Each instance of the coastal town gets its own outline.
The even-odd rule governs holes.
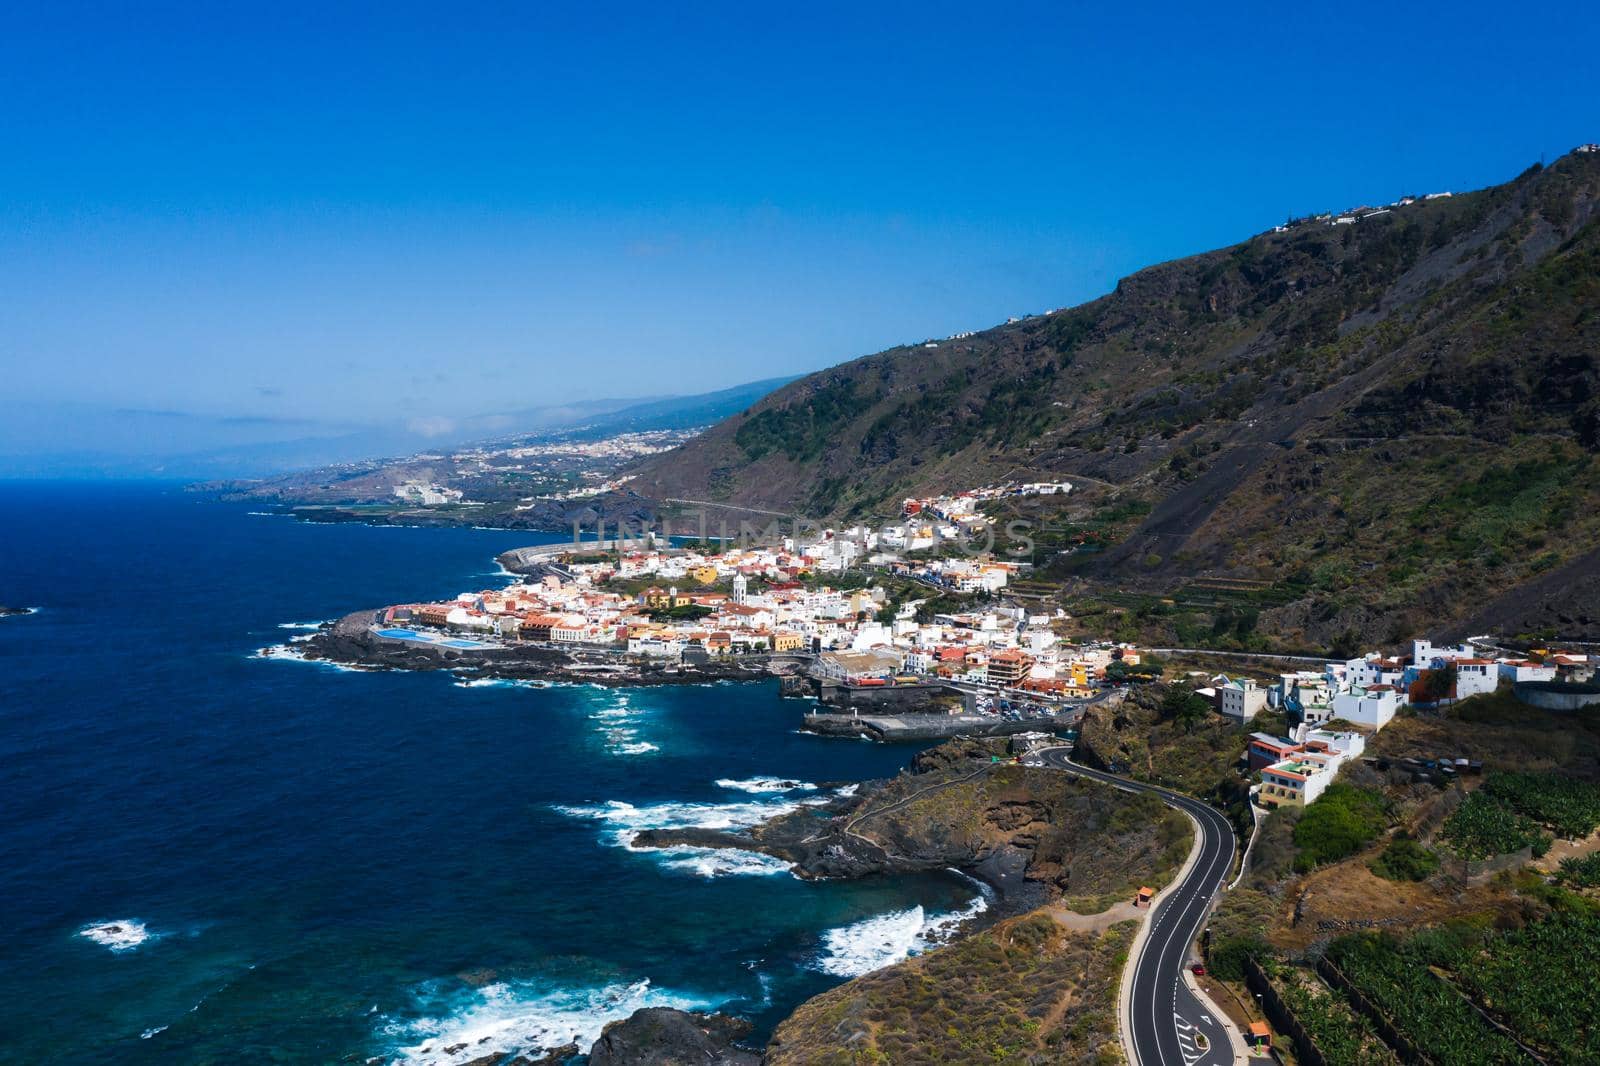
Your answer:
[[[992,519],[982,505],[1009,497],[1066,494],[1070,484],[1032,481],[904,500],[900,520],[877,528],[826,529],[762,544],[673,543],[655,538],[549,547],[511,554],[523,572],[506,588],[465,591],[450,600],[389,605],[366,621],[372,639],[383,645],[429,648],[466,663],[485,653],[529,648],[570,653],[585,662],[641,663],[689,681],[718,664],[766,665],[809,678],[856,714],[905,688],[960,697],[943,705],[898,703],[918,714],[964,714],[963,727],[980,718],[1058,726],[1073,723],[1085,705],[1171,673],[1159,657],[1130,643],[1068,635],[1068,615],[1006,596],[1007,585],[1027,567],[973,546],[992,542]],[[1282,732],[1252,732],[1246,752],[1254,799],[1265,809],[1313,804],[1370,738],[1410,708],[1441,706],[1508,687],[1537,704],[1547,688],[1589,682],[1600,663],[1583,651],[1505,652],[1481,638],[1447,646],[1414,639],[1408,654],[1329,658],[1318,667],[1272,672],[1265,657],[1232,674],[1189,670],[1169,681],[1184,686],[1220,716],[1248,730],[1264,712],[1280,716]]]

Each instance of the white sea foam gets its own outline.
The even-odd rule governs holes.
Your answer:
[[[279,624],[277,628],[288,630],[299,630],[312,631],[319,630],[323,624],[322,622],[290,622]]]
[[[168,1028],[167,1024],[146,1029],[140,1033],[140,1039],[147,1040],[166,1030]]]
[[[960,910],[928,916],[921,906],[868,918],[824,933],[821,953],[814,961],[814,967],[835,976],[857,977],[922,953],[950,939],[962,923],[983,913],[988,907],[987,899],[980,895]]]
[[[116,952],[130,951],[156,937],[147,928],[144,922],[136,919],[124,919],[89,924],[78,930],[77,935]]]
[[[572,817],[593,819],[609,827],[613,844],[631,847],[638,833],[647,829],[697,828],[720,829],[737,829],[750,827],[777,816],[824,800],[808,799],[799,801],[779,800],[721,803],[667,802],[654,804],[636,805],[622,801],[611,801],[599,806],[558,806],[554,810]]]
[[[454,682],[455,687],[464,688],[530,688],[534,689],[551,687],[549,682],[535,679],[501,678],[462,678],[458,677]]]
[[[790,872],[791,866],[786,862],[760,853],[743,850],[678,846],[663,848],[633,848],[638,834],[647,829],[696,828],[719,829],[745,828],[820,800],[797,801],[755,801],[720,804],[698,803],[664,803],[638,806],[621,801],[611,801],[601,806],[555,807],[558,812],[574,817],[593,819],[608,827],[609,842],[655,856],[664,868],[704,877],[767,875]]]
[[[368,668],[321,659],[308,659],[302,649],[290,643],[264,647],[251,654],[248,658],[255,659],[281,661],[305,662],[341,672],[369,672]]]
[[[599,687],[598,691],[608,703],[588,715],[589,719],[597,723],[597,730],[608,752],[613,755],[634,756],[651,754],[661,750],[658,744],[640,739],[640,730],[636,723],[648,714],[648,708],[634,707],[630,693]]]
[[[719,1003],[691,995],[654,989],[649,981],[584,988],[553,988],[530,982],[498,982],[447,997],[425,990],[423,1009],[437,1012],[435,1016],[386,1022],[379,1034],[392,1049],[386,1053],[389,1062],[401,1066],[457,1066],[490,1055],[537,1055],[574,1042],[587,1051],[606,1025],[645,1007],[671,1007],[683,1010],[709,1010]]]
[[[714,783],[720,788],[745,792],[753,794],[778,793],[787,793],[799,791],[817,791],[818,785],[794,779],[763,776],[757,776],[746,779],[719,779]]]
[[[707,879],[723,876],[766,876],[789,873],[792,868],[788,862],[762,853],[733,849],[686,847],[661,849],[656,853],[664,857],[661,864],[664,868],[690,873]]]

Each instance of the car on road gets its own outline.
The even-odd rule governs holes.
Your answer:
[[[1190,967],[1192,973],[1196,976],[1205,976],[1207,973],[1206,966],[1199,964],[1195,964]]]

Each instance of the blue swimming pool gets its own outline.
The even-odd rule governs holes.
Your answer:
[[[479,649],[491,646],[478,641],[459,638],[448,638],[433,634],[426,634],[403,628],[387,628],[374,631],[382,637],[430,644],[458,649]]]

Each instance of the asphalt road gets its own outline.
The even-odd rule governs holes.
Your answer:
[[[1069,761],[1070,748],[1046,748],[1030,757],[1050,767],[1099,780],[1125,790],[1155,792],[1169,805],[1191,814],[1200,826],[1199,855],[1186,877],[1161,900],[1152,916],[1148,935],[1135,958],[1128,1016],[1136,1066],[1231,1066],[1234,1051],[1219,1016],[1202,1005],[1183,980],[1190,949],[1204,925],[1212,899],[1220,889],[1232,865],[1236,849],[1235,834],[1227,816],[1207,804],[1186,795],[1084,767]]]

